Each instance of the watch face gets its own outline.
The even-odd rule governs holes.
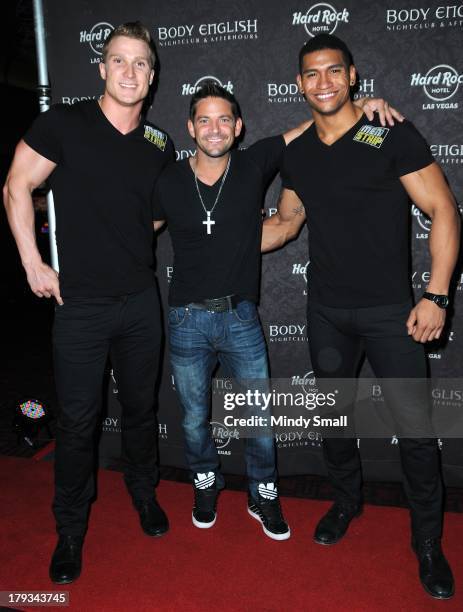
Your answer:
[[[448,306],[449,300],[447,296],[438,296],[436,300],[436,302],[441,308],[445,308]]]

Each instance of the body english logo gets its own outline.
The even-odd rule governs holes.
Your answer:
[[[402,7],[386,8],[386,24],[387,30],[394,31],[404,31],[430,29],[445,28],[461,28],[463,21],[463,4],[443,5],[439,3],[434,3],[438,5],[434,7],[409,8]]]

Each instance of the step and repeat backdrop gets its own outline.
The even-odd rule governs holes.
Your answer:
[[[335,33],[351,47],[360,77],[360,95],[384,97],[416,124],[427,140],[435,159],[439,162],[458,201],[462,195],[463,141],[462,137],[463,61],[461,50],[463,23],[463,3],[446,0],[334,0],[330,3],[302,0],[234,0],[169,1],[79,0],[64,3],[45,0],[45,23],[53,102],[70,104],[99,97],[104,89],[98,71],[103,40],[115,26],[126,21],[141,20],[150,28],[159,57],[157,90],[147,118],[169,133],[175,143],[177,160],[194,154],[195,147],[186,129],[190,96],[206,77],[213,79],[235,94],[241,105],[246,131],[241,147],[299,124],[309,116],[309,108],[295,85],[298,51],[305,41],[320,32]],[[298,239],[282,250],[263,256],[260,313],[268,345],[272,376],[291,379],[293,386],[302,386],[312,375],[308,347],[310,332],[306,325],[305,304],[311,286],[307,236],[305,228]],[[444,340],[427,348],[431,376],[458,379],[463,372],[463,281],[461,264],[455,274],[451,316]],[[159,428],[161,464],[184,467],[180,409],[176,397],[174,381],[165,354],[159,393]],[[320,433],[296,428],[277,436],[280,474],[324,474]],[[366,480],[400,480],[400,470],[397,438],[358,440]],[[410,281],[418,298],[425,289],[430,273],[428,242],[431,221],[410,203],[411,260]],[[120,454],[120,414],[116,382],[111,379],[108,392],[108,413],[104,420],[100,453],[103,463],[109,463]],[[211,423],[225,473],[243,473],[243,443],[222,422]],[[439,440],[446,483],[463,486],[463,444],[457,439]],[[157,244],[157,273],[164,306],[173,269],[169,232],[162,233]],[[458,409],[463,395],[461,384],[434,387],[433,394]],[[281,182],[277,177],[268,190],[265,205],[267,215],[274,213]],[[367,362],[361,374],[372,376]]]

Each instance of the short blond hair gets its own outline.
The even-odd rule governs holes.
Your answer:
[[[107,58],[107,54],[110,42],[115,38],[119,36],[123,36],[135,39],[140,40],[146,43],[149,49],[149,59],[151,68],[154,68],[157,60],[153,41],[148,28],[139,21],[129,22],[117,26],[105,40],[103,45],[102,52],[103,62],[105,63]]]

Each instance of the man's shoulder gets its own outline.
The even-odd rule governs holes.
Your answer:
[[[49,110],[51,112],[57,116],[62,117],[78,117],[90,113],[94,112],[95,106],[98,103],[94,100],[83,100],[73,103],[75,104],[61,103],[56,103],[51,106]]]
[[[51,105],[47,111],[43,112],[39,115],[42,121],[65,120],[69,117],[71,117],[80,113],[76,107],[82,103],[77,103],[74,105],[63,103],[56,103]]]
[[[35,119],[23,137],[23,140],[32,148],[49,159],[55,162],[59,159],[59,152],[62,145],[66,142],[78,142],[81,136],[83,124],[81,110],[81,102],[74,105],[59,103],[51,105],[48,110],[39,114]]]
[[[405,119],[403,122],[395,122],[395,125],[390,128],[393,135],[397,138],[407,138],[410,134],[422,136],[421,132],[417,128],[412,121]]]
[[[269,164],[272,165],[275,160],[279,159],[285,148],[285,142],[282,134],[274,136],[266,137],[256,141],[248,147],[232,150],[233,159],[241,161],[240,166],[241,168],[250,170],[251,167],[261,168],[261,170]]]
[[[161,135],[168,136],[168,133],[156,124],[150,120],[144,117],[143,122],[144,127],[148,127],[153,131],[158,133]]]
[[[316,132],[315,123],[312,123],[308,128],[304,130],[301,134],[292,140],[286,147],[286,151],[290,152],[299,150],[311,146],[315,139]]]
[[[345,156],[352,156],[353,163],[357,163],[359,159],[366,160],[377,156],[389,158],[394,157],[397,152],[397,146],[402,139],[404,134],[402,125],[396,122],[394,126],[387,125],[383,127],[376,113],[371,121],[364,114],[346,134],[342,142],[343,146],[338,149],[339,154]]]
[[[252,155],[255,151],[263,152],[267,152],[271,153],[275,151],[282,150],[285,148],[285,143],[284,139],[283,134],[277,134],[261,138],[260,138],[245,148],[237,149],[238,152],[245,155],[248,154]]]
[[[75,125],[80,128],[83,120],[90,115],[94,113],[95,100],[91,101],[82,101],[74,104],[58,103],[51,105],[48,110],[40,114],[35,123],[40,122],[40,126],[47,127],[51,129],[59,130],[68,129]]]
[[[380,144],[384,143],[390,146],[394,143],[400,142],[412,135],[420,134],[412,122],[406,119],[402,122],[396,121],[393,126],[390,125],[382,126],[376,113],[372,121],[365,116],[358,124],[358,128],[354,134],[353,140],[372,139],[377,139]]]
[[[169,187],[177,184],[181,181],[184,180],[190,170],[189,163],[189,159],[188,158],[176,162],[170,163],[164,168],[159,178],[157,183],[160,188],[165,187]]]
[[[142,135],[145,140],[155,145],[162,152],[168,153],[172,150],[173,146],[172,140],[167,132],[152,122],[145,118],[144,118],[142,122]]]

